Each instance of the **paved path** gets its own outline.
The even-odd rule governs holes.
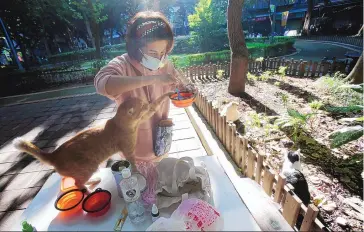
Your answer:
[[[310,60],[315,61],[321,61],[324,57],[328,57],[330,60],[332,57],[336,57],[338,59],[342,59],[346,58],[345,55],[346,52],[353,52],[353,48],[352,46],[348,46],[342,47],[345,45],[340,45],[333,43],[329,43],[318,41],[313,41],[297,40],[294,45],[297,50],[300,50],[297,54],[287,57],[292,58],[297,60],[302,59],[308,61]]]
[[[116,104],[104,97],[94,94],[87,96],[83,96],[18,105],[3,107],[0,108],[0,230],[5,231],[9,229],[13,223],[21,223],[18,219],[50,175],[55,171],[50,167],[42,164],[30,156],[15,150],[11,143],[12,139],[18,136],[22,136],[32,141],[38,146],[46,150],[48,149],[52,150],[61,144],[79,131],[96,124],[104,122],[115,114]],[[170,156],[174,157],[191,156],[204,156],[206,153],[184,109],[172,108],[170,112],[170,116],[175,123],[173,137],[173,141]],[[111,159],[119,159],[117,155]]]

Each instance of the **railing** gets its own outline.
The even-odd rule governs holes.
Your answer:
[[[309,40],[313,40],[326,41],[337,42],[345,44],[354,45],[354,46],[363,47],[363,37],[361,36],[317,36],[314,35],[310,36],[303,36],[295,37],[299,39]]]
[[[236,164],[244,175],[256,181],[264,190],[266,194],[282,207],[281,213],[287,222],[291,227],[295,226],[299,214],[303,215],[304,219],[301,225],[300,231],[305,231],[318,230],[325,231],[329,230],[316,218],[319,211],[315,205],[311,204],[306,207],[299,198],[293,191],[294,189],[292,185],[286,183],[286,178],[284,175],[275,173],[264,161],[264,156],[257,153],[249,144],[249,140],[237,133],[235,125],[226,121],[226,116],[220,116],[218,109],[212,106],[212,102],[207,100],[208,99],[199,93],[195,102],[195,105],[205,118],[214,131],[220,141],[224,146]]]
[[[287,67],[285,74],[290,76],[301,77],[319,77],[323,76],[327,74],[332,75],[336,72],[339,71],[343,73],[348,73],[354,64],[353,63],[347,64],[347,62],[339,62],[335,60],[331,62],[325,61],[318,62],[289,59],[279,58],[266,58],[261,61],[249,61],[248,70],[251,73],[258,73],[266,71],[273,71],[277,72],[281,66]],[[223,77],[228,78],[230,71],[230,64],[227,62],[224,63],[210,64],[199,66],[192,66],[185,68],[181,70],[184,76],[191,79],[194,82],[207,80],[218,79]]]

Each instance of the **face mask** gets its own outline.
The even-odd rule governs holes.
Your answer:
[[[154,71],[159,69],[163,63],[163,62],[165,59],[166,55],[164,55],[159,61],[159,59],[148,55],[141,52],[143,56],[141,62],[142,65],[147,68]]]

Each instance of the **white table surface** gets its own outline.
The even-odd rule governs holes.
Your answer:
[[[116,187],[112,173],[109,168],[104,168],[93,176],[100,176],[102,180],[96,188],[102,188],[110,191],[112,195],[111,206],[109,210],[105,215],[98,217],[91,217],[84,213],[72,218],[64,219],[60,217],[59,212],[54,207],[54,203],[60,190],[60,182],[61,178],[56,172],[50,177],[28,207],[23,213],[18,221],[19,223],[13,226],[13,230],[21,231],[21,221],[26,220],[34,226],[39,231],[112,231],[116,222],[119,217],[121,212],[125,205],[123,199],[118,196]],[[260,231],[259,227],[245,205],[240,198],[229,178],[228,178],[216,157],[211,156],[193,158],[197,164],[202,161],[206,164],[210,177],[214,201],[214,205],[224,218],[224,231]],[[137,226],[131,223],[128,217],[122,228],[123,231],[136,231],[145,230],[152,222],[149,213],[147,213],[148,219],[142,224]],[[176,206],[169,209],[160,211],[161,216],[169,217],[169,216]]]

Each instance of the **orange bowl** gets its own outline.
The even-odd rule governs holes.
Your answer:
[[[191,106],[195,100],[196,97],[194,93],[186,92],[180,92],[180,96],[184,99],[178,100],[178,94],[176,93],[171,95],[170,98],[172,102],[173,105],[179,108],[185,108]]]
[[[76,189],[72,189],[64,193],[59,196],[55,203],[55,208],[60,211],[61,211],[68,214],[67,215],[75,213],[82,209],[82,205],[81,202],[83,201],[84,197],[84,191],[83,191]]]

